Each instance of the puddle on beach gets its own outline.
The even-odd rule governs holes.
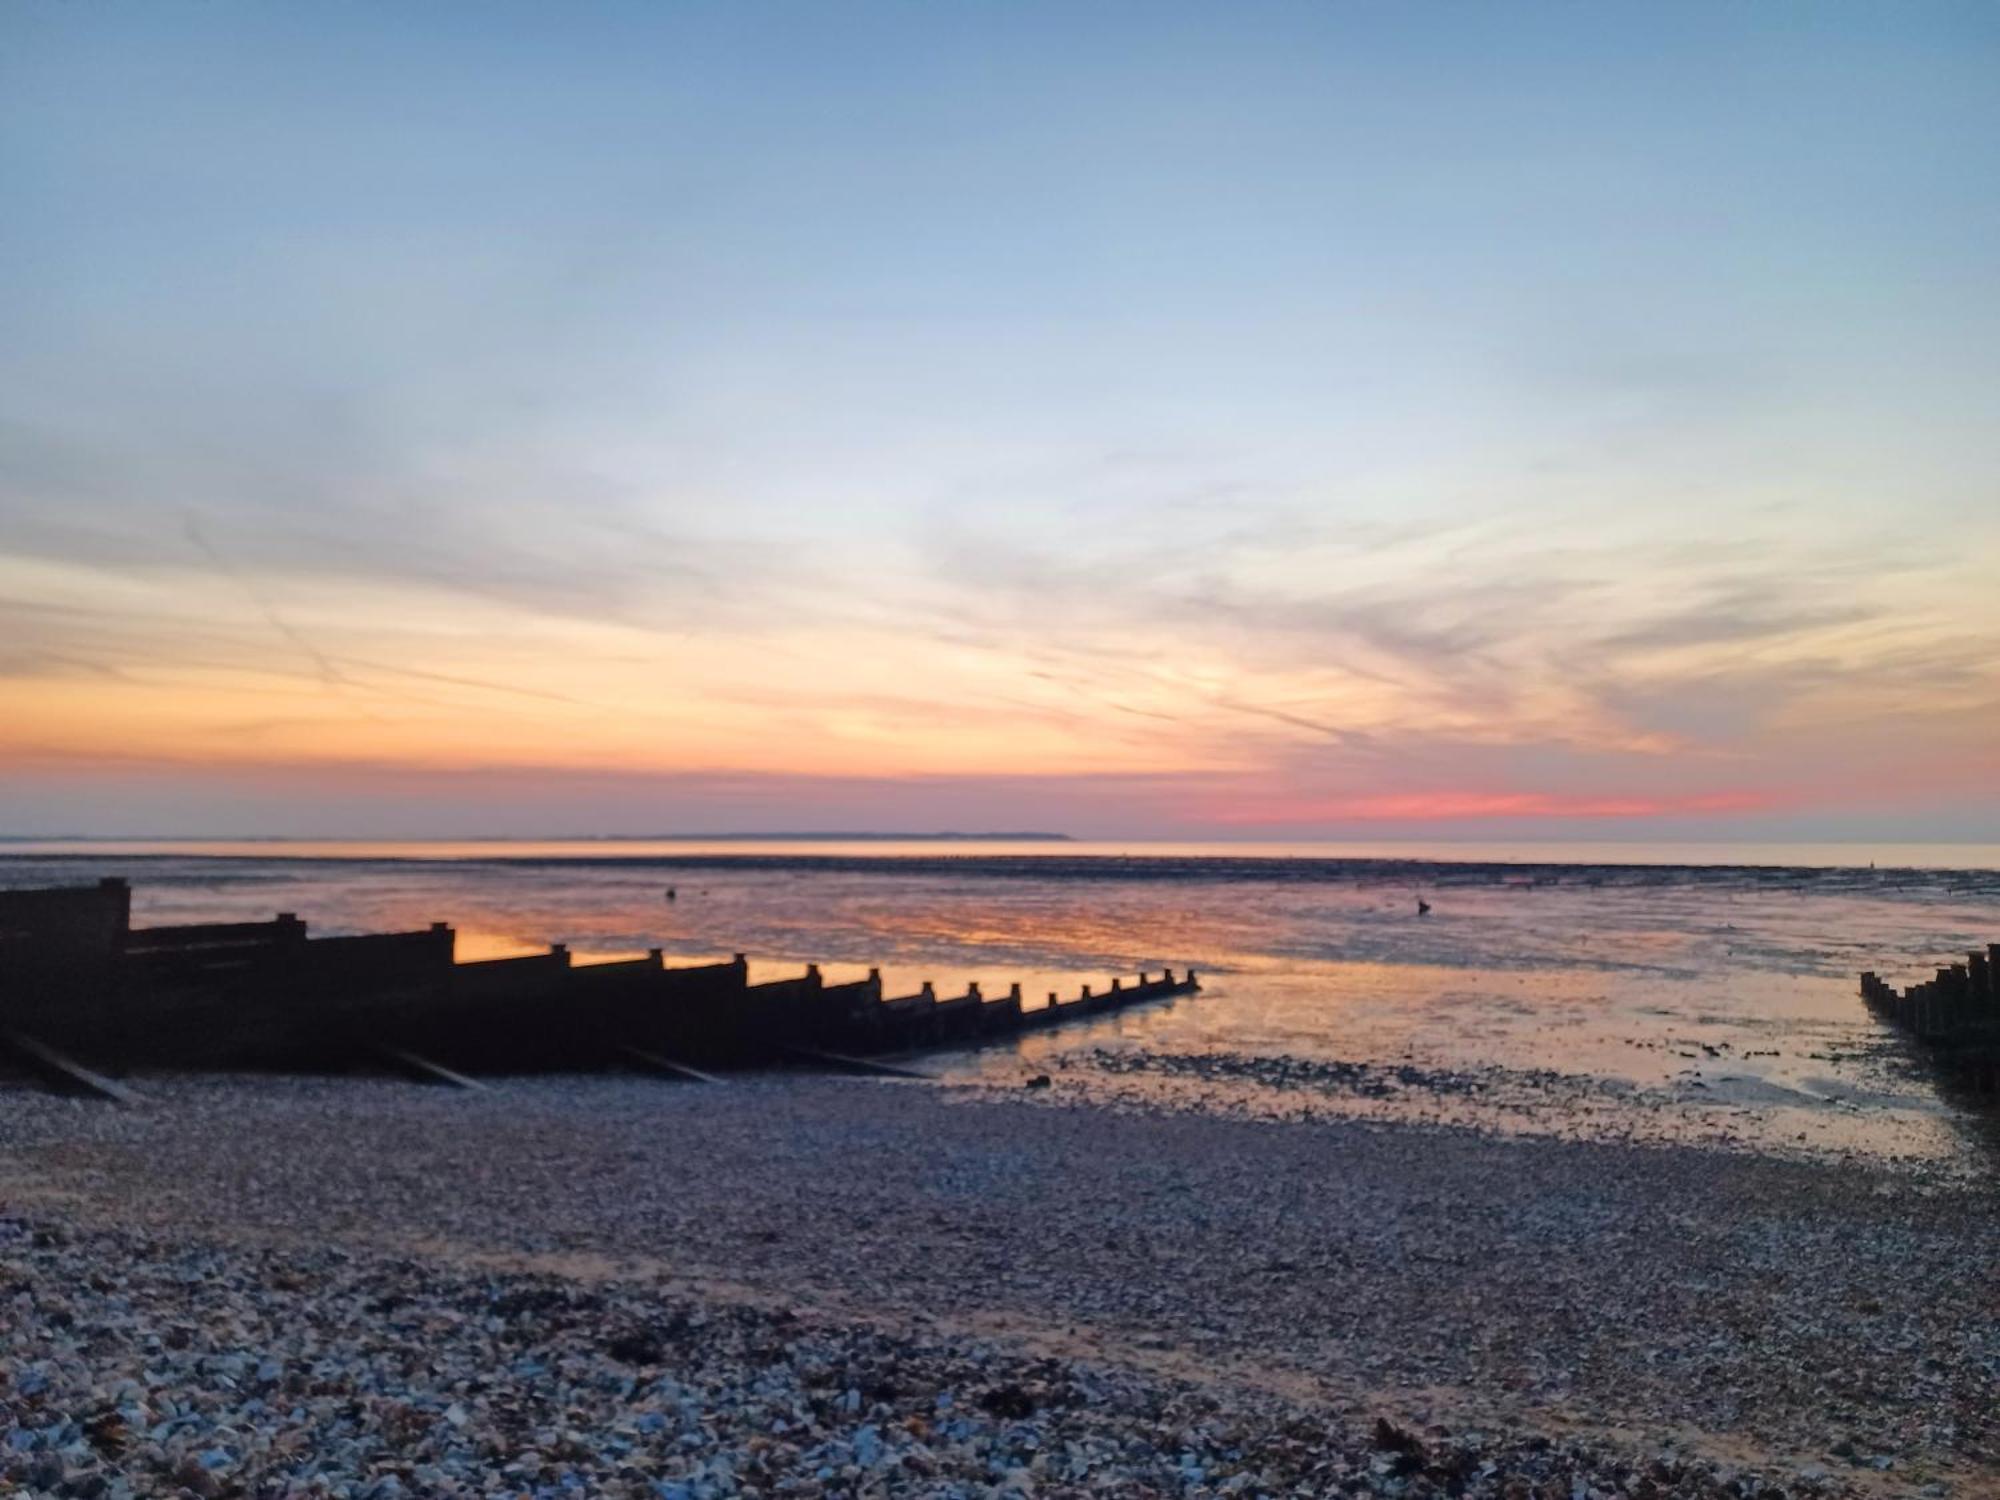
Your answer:
[[[565,941],[581,963],[663,947],[674,963],[750,954],[753,980],[781,977],[816,961],[832,983],[881,967],[890,994],[913,992],[927,979],[948,995],[977,980],[991,996],[1020,981],[1030,1003],[1123,973],[1193,965],[1204,974],[1205,992],[925,1064],[953,1082],[1013,1088],[1045,1071],[1064,1089],[1124,1101],[1283,1115],[1333,1113],[1592,1136],[1737,1142],[1753,1149],[1943,1159],[1964,1153],[1976,1132],[1857,1000],[1854,981],[1864,967],[1904,977],[2000,936],[2000,873],[1929,871],[1680,870],[1602,867],[1411,871],[1270,864],[1253,873],[1195,858],[1139,878],[1103,878],[1068,856],[1041,867],[927,859],[913,866],[847,860],[701,866],[625,861],[112,858],[0,858],[0,885],[131,878],[136,923],[237,920],[296,910],[318,934],[456,925],[461,959],[511,956]]]

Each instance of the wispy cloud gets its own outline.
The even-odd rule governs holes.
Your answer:
[[[1300,4],[1254,28],[1192,17],[1135,53],[1104,16],[899,13],[893,27],[818,21],[776,47],[762,22],[662,7],[550,20],[512,11],[473,37],[364,7],[104,18],[54,10],[9,54],[0,368],[0,809],[153,781],[158,814],[267,784],[266,810],[384,800],[606,820],[652,806],[730,818],[1077,822],[1114,831],[1647,825],[1975,803],[2000,741],[2000,509],[1992,501],[1992,410],[2000,390],[1991,203],[1968,191],[2000,120],[1982,36],[1955,16],[1797,26],[1739,6],[1703,34],[1637,14],[1556,47],[1533,16],[1469,14],[1452,28]],[[1715,46],[1786,65],[1715,71]]]

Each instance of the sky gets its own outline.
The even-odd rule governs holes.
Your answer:
[[[22,0],[0,13],[0,832],[20,834],[519,834],[1048,828],[1092,837],[2000,838],[2000,12],[1986,5],[1267,4],[75,4]]]

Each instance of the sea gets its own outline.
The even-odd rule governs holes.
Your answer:
[[[663,948],[672,963],[747,954],[754,983],[819,964],[831,983],[881,968],[889,994],[1022,986],[1033,1000],[1165,967],[1198,971],[1201,992],[920,1065],[973,1095],[1049,1079],[1045,1098],[1286,1118],[1335,1116],[1402,1125],[1713,1145],[1770,1152],[1971,1162],[1992,1148],[1989,1112],[1952,1091],[1860,1005],[1856,976],[1866,968],[1905,984],[2000,938],[2000,846],[1096,843],[1032,840],[616,840],[427,842],[299,841],[12,842],[0,845],[0,887],[130,879],[136,925],[251,920],[293,911],[319,936],[454,925],[461,961],[532,953],[563,942],[581,964]]]

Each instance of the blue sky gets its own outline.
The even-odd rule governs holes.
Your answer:
[[[1991,417],[2000,388],[2000,197],[1992,193],[2000,16],[1978,5],[524,6],[18,5],[0,16],[0,640],[0,828],[118,830],[354,820],[380,832],[648,827],[1072,823],[1098,833],[1957,832],[2000,838],[2000,512]]]

